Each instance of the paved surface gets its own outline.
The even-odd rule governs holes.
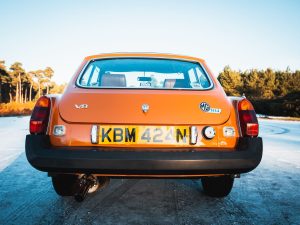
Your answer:
[[[35,170],[27,163],[24,153],[24,136],[28,131],[28,116],[19,118],[0,118],[0,224],[223,224],[300,224],[300,123],[260,120],[261,134],[264,139],[264,154],[262,162],[256,170],[244,175],[240,179],[236,179],[233,190],[227,198],[217,199],[206,197],[202,192],[202,188],[199,180],[185,179],[134,179],[112,180],[107,188],[89,196],[83,203],[78,203],[72,198],[62,198],[56,195],[52,188],[50,178],[44,173]]]

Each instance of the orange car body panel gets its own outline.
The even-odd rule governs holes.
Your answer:
[[[216,132],[216,137],[211,140],[207,140],[199,133],[197,144],[191,145],[185,145],[186,150],[193,148],[194,151],[201,151],[202,147],[209,148],[220,149],[220,151],[233,151],[240,136],[236,110],[226,96],[222,88],[207,66],[204,60],[192,57],[168,54],[146,53],[113,53],[111,54],[103,54],[86,57],[74,75],[69,84],[62,97],[52,98],[52,105],[48,133],[50,137],[51,144],[55,146],[92,146],[90,134],[92,125],[109,125],[113,124],[117,125],[178,126],[196,126],[199,132],[206,126],[211,126],[215,128]],[[110,58],[123,58],[130,57],[178,59],[200,63],[205,69],[214,84],[212,90],[160,90],[128,89],[92,89],[77,87],[76,82],[77,78],[85,66],[90,60]],[[222,113],[216,114],[204,113],[198,107],[201,102],[207,102],[214,107],[222,108]],[[144,148],[158,147],[163,148],[169,151],[171,147],[174,151],[178,146],[183,151],[182,145],[158,145],[144,144],[131,147],[139,152]],[[67,133],[63,136],[53,136],[53,130],[54,125],[64,125]],[[225,137],[223,133],[224,127],[233,127],[236,134],[232,137]],[[151,108],[147,114],[143,113],[140,107],[144,103],[148,103]],[[74,107],[75,104],[88,104],[90,109],[83,109],[79,110]],[[128,147],[128,144],[124,144],[117,147]],[[115,147],[115,145],[104,145],[107,147]]]

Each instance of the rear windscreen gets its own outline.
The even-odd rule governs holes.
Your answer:
[[[119,58],[115,59],[104,59],[90,62],[79,77],[77,81],[77,84],[82,87],[99,88],[129,88],[162,89],[194,89],[203,90],[211,87],[212,83],[207,74],[199,63],[183,61],[179,60],[163,59],[137,58]]]

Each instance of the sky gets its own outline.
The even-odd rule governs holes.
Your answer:
[[[216,76],[227,65],[236,70],[243,70],[255,68],[260,69],[270,68],[284,70],[288,67],[292,70],[300,70],[300,1],[294,0],[234,0],[213,0],[209,1],[195,0],[147,0],[123,0],[54,0],[50,1],[30,0],[0,0],[0,59],[5,60],[8,67],[16,61],[22,62],[26,71],[43,69],[49,66],[55,71],[54,80],[58,83],[68,82],[85,56],[101,53],[114,52],[156,52],[180,54],[204,58]]]

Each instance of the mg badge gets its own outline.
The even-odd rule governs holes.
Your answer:
[[[199,107],[203,112],[207,113],[220,114],[222,110],[219,108],[213,108],[209,106],[211,105],[207,104],[209,103],[203,102],[199,104]]]
[[[147,104],[143,104],[142,107],[142,111],[145,113],[147,113],[149,109],[149,105]]]
[[[200,104],[200,109],[205,112],[211,111],[210,110],[210,105],[208,103],[204,102],[203,102],[201,103]]]

